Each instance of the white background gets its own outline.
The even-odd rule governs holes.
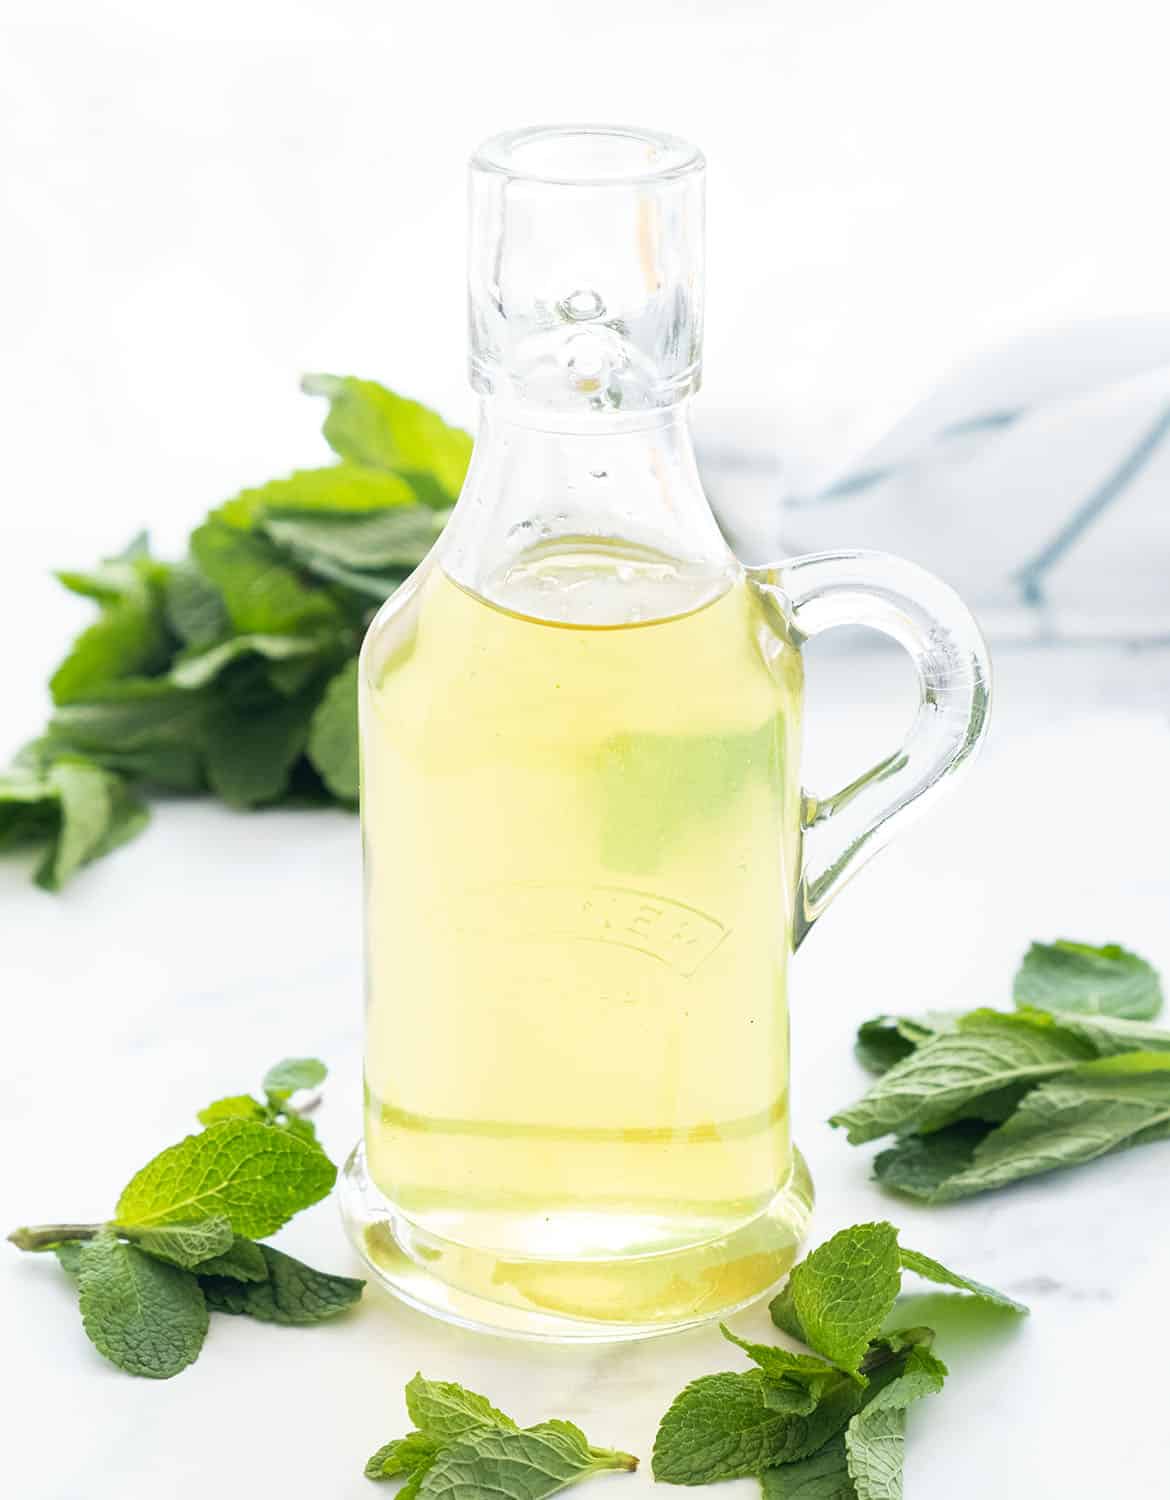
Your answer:
[[[977,6],[926,0],[706,0],[600,0],[594,4],[377,0],[9,1],[0,56],[0,129],[5,167],[0,405],[8,432],[7,520],[112,544],[145,518],[169,541],[234,486],[319,457],[315,410],[295,390],[301,371],[321,368],[375,375],[472,421],[463,371],[464,158],[485,134],[532,121],[595,118],[646,124],[695,138],[710,158],[710,274],[705,405],[771,409],[790,449],[850,446],[881,427],[957,359],[1006,336],[1082,316],[1168,310],[1165,57],[1170,25],[1153,1],[988,0]]]

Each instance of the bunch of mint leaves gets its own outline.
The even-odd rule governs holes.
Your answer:
[[[162,1151],[130,1179],[119,1198],[111,1221],[98,1224],[59,1224],[17,1229],[8,1238],[22,1251],[52,1251],[77,1286],[84,1330],[102,1355],[128,1373],[160,1379],[173,1377],[197,1358],[208,1330],[210,1311],[235,1314],[284,1325],[311,1325],[337,1315],[361,1298],[363,1281],[318,1271],[260,1241],[281,1229],[293,1215],[324,1198],[332,1190],[337,1170],[318,1144],[312,1123],[292,1106],[293,1094],[322,1084],[327,1070],[317,1059],[292,1058],[270,1069],[263,1082],[264,1102],[244,1094],[221,1099],[198,1115],[207,1128]]]
[[[0,778],[0,849],[30,845],[43,848],[35,879],[55,891],[79,869],[132,839],[149,821],[143,792],[211,793],[230,804],[247,808],[284,803],[355,803],[358,790],[356,675],[359,644],[374,612],[431,549],[458,495],[473,445],[470,436],[425,407],[367,380],[318,375],[304,378],[303,390],[330,403],[322,432],[339,461],[247,489],[213,511],[191,536],[187,557],[171,562],[152,557],[146,535],[90,570],[58,573],[65,587],[97,603],[99,618],[77,638],[49,682],[55,711],[41,736],[23,748]]]
[[[775,1325],[815,1353],[745,1341],[721,1324],[724,1335],[757,1365],[752,1371],[715,1373],[692,1382],[677,1397],[661,1421],[654,1446],[653,1473],[658,1481],[694,1486],[750,1476],[758,1476],[766,1500],[900,1500],[906,1410],[916,1399],[939,1392],[949,1371],[932,1351],[933,1329],[919,1326],[885,1330],[906,1271],[1014,1314],[1028,1309],[993,1289],[950,1270],[928,1256],[899,1246],[897,1228],[881,1221],[842,1230],[800,1262],[770,1308]]]
[[[857,1040],[858,1059],[879,1077],[860,1100],[831,1117],[854,1145],[894,1134],[897,1142],[874,1158],[874,1177],[889,1188],[932,1204],[952,1201],[1058,1168],[1086,1163],[1110,1152],[1170,1137],[1170,1032],[1149,1024],[1163,1005],[1159,974],[1144,960],[1114,943],[1100,948],[1060,939],[1031,946],[1014,978],[1014,1012],[982,1008],[963,1014],[935,1013],[920,1017],[880,1016],[862,1025]]]
[[[634,1471],[639,1461],[628,1453],[591,1446],[582,1431],[571,1422],[554,1419],[523,1429],[483,1397],[455,1383],[429,1380],[417,1373],[405,1388],[406,1407],[415,1430],[382,1446],[367,1460],[365,1476],[376,1481],[402,1480],[398,1500],[466,1500],[467,1496],[489,1495],[517,1500],[542,1500],[576,1481],[604,1471]]]

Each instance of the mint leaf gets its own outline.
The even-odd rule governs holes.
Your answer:
[[[858,1500],[902,1500],[905,1408],[914,1401],[941,1390],[947,1374],[947,1367],[926,1348],[919,1346],[910,1350],[900,1374],[877,1393],[849,1423],[845,1435],[847,1466]]]
[[[42,769],[19,768],[0,776],[0,848],[40,842],[48,846],[36,873],[37,883],[47,890],[57,890],[83,866],[134,837],[145,826],[149,816],[142,804],[130,793],[122,779],[80,756],[68,755]]]
[[[934,1283],[965,1291],[996,1306],[1020,1313],[1026,1313],[1030,1310],[1024,1305],[985,1284],[951,1271],[940,1263],[916,1251],[903,1246],[899,1248],[902,1268]]]
[[[75,752],[92,758],[105,767],[179,790],[193,790],[203,785],[199,751],[209,702],[205,694],[183,690],[165,679],[131,680],[109,684],[97,697],[60,708],[49,723],[48,744],[53,753]]]
[[[260,522],[263,532],[309,567],[321,560],[344,568],[364,572],[392,569],[410,571],[425,558],[439,536],[448,514],[414,503],[390,506],[382,510],[361,512],[266,509]]]
[[[312,657],[320,653],[321,645],[319,641],[301,636],[285,635],[245,634],[237,636],[201,650],[197,654],[180,657],[171,670],[169,680],[186,689],[201,688],[212,682],[229,666],[242,658],[257,656],[270,661],[284,661],[294,658]]]
[[[856,1373],[869,1345],[892,1308],[900,1288],[900,1263],[896,1228],[887,1222],[878,1222],[845,1228],[795,1266],[783,1291],[769,1304],[774,1323],[847,1371]]]
[[[307,565],[315,575],[322,579],[341,586],[351,607],[364,610],[381,605],[408,576],[410,569],[385,569],[378,571],[363,571],[345,567],[317,553]]]
[[[323,591],[304,582],[273,544],[259,535],[243,532],[214,517],[191,534],[191,552],[202,573],[218,589],[235,633],[271,635],[314,633],[342,624],[336,607]]]
[[[396,474],[354,464],[341,463],[313,470],[300,470],[256,488],[245,490],[215,510],[212,519],[236,529],[248,530],[260,526],[268,512],[287,513],[292,510],[357,512],[374,511],[389,507],[413,505],[416,501],[415,489],[410,482]]]
[[[358,662],[355,657],[331,679],[312,718],[308,741],[308,757],[331,792],[343,801],[356,801],[359,791],[358,720],[357,697]]]
[[[764,1500],[856,1500],[856,1493],[848,1472],[844,1434],[839,1434],[815,1454],[797,1462],[764,1470],[760,1477]]]
[[[94,568],[86,570],[57,570],[54,575],[69,591],[104,604],[115,603],[140,589],[144,582],[155,580],[167,573],[167,566],[153,561],[150,557],[148,532],[139,532],[122,552],[99,562]]]
[[[826,1388],[816,1408],[808,1414],[772,1409],[765,1400],[772,1383],[758,1370],[743,1374],[723,1373],[700,1378],[684,1388],[661,1420],[655,1442],[652,1465],[654,1478],[661,1482],[694,1485],[757,1474],[771,1465],[789,1463],[816,1452],[846,1424],[863,1400],[863,1387],[842,1374]]]
[[[412,478],[420,497],[431,503],[452,503],[459,494],[471,455],[473,441],[468,433],[448,425],[433,411],[372,381],[318,374],[304,377],[301,388],[308,394],[327,397],[331,405],[322,428],[327,442],[342,459],[376,468],[392,470]],[[430,477],[437,493],[418,481]]]
[[[951,1123],[981,1097],[1010,1086],[1038,1082],[1077,1065],[1091,1054],[1087,1044],[1038,1011],[1015,1015],[979,1010],[963,1017],[955,1034],[941,1036],[918,1047],[914,1053],[889,1069],[856,1104],[834,1115],[829,1123],[847,1128],[849,1141],[855,1144],[894,1132],[929,1131]]]
[[[206,1267],[199,1267],[199,1279],[209,1306],[214,1310],[250,1316],[262,1321],[292,1326],[305,1326],[327,1320],[346,1310],[360,1299],[365,1283],[361,1280],[318,1271],[268,1245],[259,1245],[268,1272],[267,1279],[246,1281],[206,1274]]]
[[[54,703],[61,705],[84,699],[108,684],[125,677],[150,676],[165,669],[171,652],[171,640],[159,600],[144,583],[139,590],[107,605],[98,620],[78,636],[49,681]]]
[[[164,587],[164,606],[169,628],[188,646],[202,649],[229,635],[231,626],[223,601],[218,591],[193,563],[185,562],[169,568]]]
[[[266,1109],[250,1095],[225,1096],[215,1101],[197,1113],[197,1118],[203,1125],[210,1125],[231,1119],[245,1119],[261,1121],[266,1120]]]
[[[294,698],[274,697],[263,688],[257,695],[243,692],[228,696],[209,713],[206,726],[206,768],[210,788],[227,803],[246,808],[276,801],[287,791],[295,764],[307,744],[310,718],[318,695],[311,688]]]
[[[990,1132],[975,1149],[969,1165],[942,1181],[929,1196],[929,1202],[944,1202],[1005,1185],[1025,1177],[1089,1161],[1121,1148],[1170,1137],[1170,1053],[1130,1053],[1087,1062],[1061,1077],[1045,1083],[1027,1095],[1009,1121]]]
[[[791,1390],[798,1396],[806,1398],[807,1404],[798,1399],[786,1409],[811,1411],[828,1385],[837,1379],[839,1373],[834,1366],[815,1356],[793,1353],[783,1348],[753,1343],[739,1338],[724,1324],[719,1325],[725,1338],[739,1347],[757,1364],[770,1381]],[[769,1403],[776,1409],[775,1403]]]
[[[873,1161],[874,1178],[884,1186],[929,1201],[942,1185],[970,1165],[977,1145],[990,1133],[991,1125],[963,1120],[925,1136],[910,1135],[903,1137],[892,1147],[878,1154]]]
[[[1170,1032],[1139,1021],[1103,1015],[1074,1014],[1065,1012],[1058,1017],[1061,1028],[1087,1044],[1095,1056],[1104,1057],[1135,1051],[1170,1051]]]
[[[551,1421],[520,1431],[484,1427],[471,1431],[442,1449],[426,1471],[418,1490],[419,1500],[494,1500],[542,1500],[580,1479],[607,1470],[634,1471],[638,1459],[625,1453],[590,1446],[578,1428],[567,1422]]]
[[[854,1054],[868,1071],[880,1075],[911,1054],[924,1043],[956,1029],[956,1017],[950,1013],[933,1012],[922,1018],[881,1015],[864,1023],[859,1027]]]
[[[232,1248],[233,1234],[229,1220],[220,1216],[193,1223],[180,1223],[156,1228],[138,1229],[118,1226],[140,1249],[156,1258],[189,1270],[214,1257],[222,1256]]]
[[[227,1250],[200,1263],[197,1269],[201,1278],[214,1276],[247,1282],[264,1281],[269,1275],[268,1263],[263,1252],[263,1247],[242,1236],[236,1235]]]
[[[412,1475],[429,1467],[440,1448],[439,1442],[420,1432],[412,1432],[403,1438],[392,1440],[381,1447],[368,1459],[364,1472],[366,1477],[373,1480],[382,1480]]]
[[[297,1212],[329,1194],[337,1171],[320,1150],[283,1130],[244,1120],[228,1120],[189,1137],[159,1154],[133,1177],[119,1199],[115,1215],[122,1225],[141,1227],[191,1221],[222,1215],[229,1219],[236,1233],[257,1239],[275,1232]]]
[[[1149,963],[1115,943],[1099,947],[1059,939],[1051,944],[1033,943],[1022,961],[1015,978],[1013,997],[1016,1005],[1050,1010],[1098,1013],[1135,1020],[1151,1020],[1163,1005],[1159,976]]]
[[[513,1420],[498,1410],[484,1397],[468,1390],[456,1383],[429,1380],[417,1372],[404,1389],[407,1411],[414,1425],[436,1441],[448,1442],[485,1427],[513,1431],[519,1430]]]
[[[76,1241],[67,1241],[53,1247],[53,1253],[64,1271],[73,1281],[77,1282],[79,1278],[82,1246],[82,1242]]]
[[[262,1082],[263,1089],[270,1098],[283,1102],[297,1091],[316,1088],[325,1082],[328,1071],[324,1063],[314,1058],[289,1058],[283,1060],[268,1070]]]
[[[80,1306],[86,1333],[105,1358],[132,1374],[161,1379],[177,1374],[197,1357],[208,1327],[208,1313],[200,1287],[191,1273],[160,1261],[123,1242],[108,1228],[83,1246],[79,1259]]]

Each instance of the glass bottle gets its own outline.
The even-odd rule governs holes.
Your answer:
[[[732,557],[703,495],[687,429],[687,403],[700,384],[704,159],[691,145],[656,133],[595,126],[516,131],[485,144],[471,161],[471,379],[484,401],[473,460],[456,510],[434,551],[375,618],[361,657],[362,801],[367,895],[366,1131],[343,1180],[343,1211],[355,1242],[376,1273],[406,1300],[456,1322],[552,1340],[631,1338],[725,1315],[769,1289],[791,1265],[812,1209],[810,1178],[789,1137],[788,958],[842,882],[969,760],[986,727],[989,665],[975,622],[947,587],[907,563],[878,554],[837,553],[747,570]],[[903,748],[833,797],[805,795],[799,775],[803,640],[840,623],[867,624],[900,640],[919,667],[921,707]]]

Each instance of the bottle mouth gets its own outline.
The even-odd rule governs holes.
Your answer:
[[[600,187],[662,182],[704,169],[705,161],[699,149],[681,138],[652,130],[595,124],[574,124],[530,127],[499,134],[483,143],[470,159],[473,169],[503,174],[508,177],[549,184]]]

